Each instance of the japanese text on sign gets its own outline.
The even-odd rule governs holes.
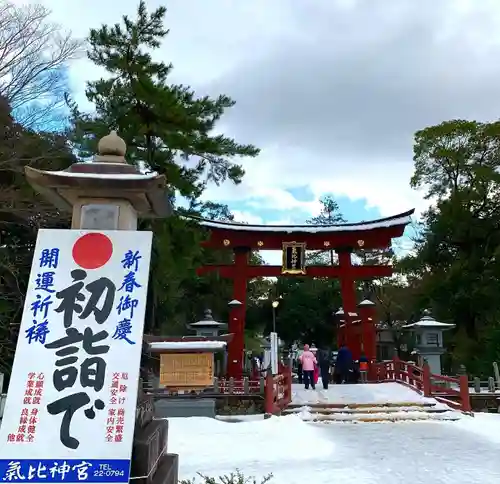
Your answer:
[[[40,230],[36,244],[20,332],[5,409],[3,422],[0,428],[0,481],[28,480],[35,482],[128,482],[136,403],[152,234],[148,232],[84,232],[68,230]]]
[[[25,330],[25,336],[29,344],[36,343],[45,344],[47,336],[50,332],[49,323],[50,309],[53,302],[53,296],[55,284],[54,276],[59,265],[59,257],[60,249],[56,247],[43,249],[38,260],[38,271],[35,281],[36,286],[34,290],[35,294],[35,299],[30,301],[30,307],[32,318],[32,325]]]
[[[125,253],[121,263],[124,270],[126,271],[119,291],[123,291],[116,309],[120,319],[113,335],[113,339],[122,340],[130,344],[135,344],[136,342],[131,340],[129,336],[132,332],[132,328],[134,316],[134,311],[138,304],[138,299],[134,297],[135,290],[142,287],[136,280],[136,275],[139,269],[139,263],[142,257],[138,251],[129,250]]]

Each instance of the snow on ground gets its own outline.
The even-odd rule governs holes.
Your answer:
[[[460,428],[486,438],[500,445],[500,414],[480,413],[475,413],[473,418],[465,418],[458,422]]]
[[[497,484],[500,480],[500,467],[498,463],[498,444],[500,425],[500,415],[478,415],[457,422],[420,422],[347,425],[328,425],[305,423],[295,416],[278,417],[254,422],[229,423],[207,418],[184,418],[170,419],[168,451],[180,454],[180,479],[196,478],[198,472],[215,477],[233,472],[238,469],[248,476],[263,477],[273,472],[274,477],[269,484],[303,484],[308,481],[317,484],[330,484],[337,482],[364,484],[400,484],[406,482],[414,484]]]
[[[247,415],[217,415],[215,418],[218,420],[226,422],[247,422],[263,420],[266,418],[266,414],[249,414]]]
[[[180,457],[180,470],[181,478],[193,477],[198,472],[208,475],[219,475],[229,473],[238,469],[268,469],[263,475],[270,473],[269,469],[274,469],[276,462],[281,466],[304,463],[305,466],[310,460],[318,457],[327,458],[334,452],[334,441],[320,435],[316,429],[295,416],[287,416],[247,422],[233,423],[203,417],[177,418],[169,418],[168,452],[178,453]],[[303,442],[309,445],[303,448]]]
[[[437,403],[434,399],[424,397],[412,390],[398,383],[392,382],[387,383],[365,384],[331,385],[328,390],[323,390],[321,386],[316,386],[316,390],[305,390],[303,385],[296,384],[292,385],[292,404],[297,404],[301,405],[325,403],[338,403],[376,404],[392,402],[399,403]]]

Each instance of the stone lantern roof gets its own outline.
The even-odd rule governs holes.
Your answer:
[[[193,330],[212,329],[218,328],[221,329],[225,329],[228,325],[214,320],[211,309],[207,309],[204,313],[204,318],[201,320],[194,323],[189,324],[188,327]]]
[[[148,218],[157,218],[169,216],[172,210],[167,196],[165,176],[156,173],[144,174],[134,166],[127,163],[125,158],[126,150],[125,142],[114,130],[108,135],[103,137],[98,144],[98,153],[92,162],[76,162],[64,171],[51,171],[39,170],[30,166],[25,167],[25,174],[28,181],[33,188],[62,211],[70,211],[80,198],[111,199],[124,199],[129,201],[139,217]]]
[[[429,310],[425,310],[421,319],[415,323],[407,324],[402,327],[406,329],[417,330],[431,329],[440,330],[448,330],[453,328],[457,325],[450,323],[445,323],[436,321],[431,315]]]

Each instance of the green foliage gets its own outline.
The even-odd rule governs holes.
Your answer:
[[[411,179],[411,186],[415,188],[427,188],[426,198],[436,197],[440,199],[455,195],[461,195],[461,200],[472,209],[481,207],[480,197],[488,196],[489,189],[493,188],[497,197],[499,176],[496,170],[500,165],[500,122],[490,123],[479,123],[474,121],[452,120],[416,132],[414,150],[415,172]]]
[[[260,480],[258,480],[254,477],[245,477],[238,469],[236,472],[228,475],[219,476],[218,478],[209,477],[202,474],[198,474],[201,478],[201,484],[265,484],[271,480],[273,476],[272,474],[267,475]],[[179,484],[196,484],[196,480],[182,480]]]
[[[432,307],[435,317],[446,322],[454,322],[457,326],[451,342],[453,364],[464,363],[470,371],[478,373],[491,366],[491,358],[497,358],[500,352],[500,337],[498,327],[500,312],[497,302],[500,286],[500,176],[498,170],[500,163],[500,123],[484,123],[458,120],[443,123],[417,132],[415,138],[415,172],[411,181],[413,187],[426,189],[426,197],[434,201],[434,205],[424,214],[422,231],[417,242],[415,253],[402,261],[401,268],[408,274],[410,285],[415,288],[416,298],[421,307]]]
[[[277,309],[276,327],[278,334],[288,344],[296,340],[321,345],[332,345],[335,338],[335,323],[333,315],[334,309],[341,306],[340,290],[339,281],[321,278],[291,277],[278,278],[276,292],[281,295],[280,303]],[[271,329],[269,322],[267,329]]]

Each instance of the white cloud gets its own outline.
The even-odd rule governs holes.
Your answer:
[[[252,213],[240,211],[238,210],[232,210],[234,217],[235,222],[251,224],[252,225],[260,225],[264,224],[263,218],[259,216]]]
[[[497,118],[500,108],[498,90],[500,43],[500,11],[497,0],[405,0],[378,2],[371,0],[319,0],[313,3],[294,0],[255,0],[251,2],[222,0],[168,0],[167,25],[171,30],[157,56],[174,64],[173,81],[191,85],[202,94],[224,92],[235,97],[237,104],[225,118],[219,129],[243,142],[254,142],[264,150],[259,158],[245,161],[246,177],[240,186],[210,187],[206,198],[238,201],[251,198],[255,213],[238,213],[246,221],[261,220],[257,213],[264,209],[319,211],[319,202],[300,202],[287,192],[287,188],[309,186],[317,199],[321,194],[330,192],[356,199],[366,199],[369,207],[377,207],[383,215],[391,215],[415,207],[419,212],[427,206],[421,195],[408,187],[412,170],[412,136],[417,129],[455,117]],[[81,37],[87,36],[89,28],[119,21],[122,14],[134,15],[138,0],[124,0],[117,4],[93,0],[44,0],[44,4],[53,9],[54,19]],[[102,74],[84,59],[71,67],[71,82],[78,101],[83,101],[85,82]],[[146,3],[151,10],[163,2],[152,0]]]

